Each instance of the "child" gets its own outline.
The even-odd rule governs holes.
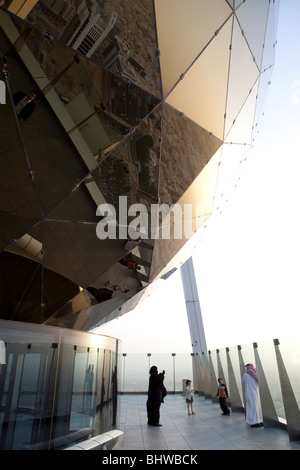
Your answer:
[[[219,385],[218,386],[218,391],[216,396],[219,396],[219,401],[221,410],[223,411],[222,415],[230,415],[230,411],[227,407],[226,402],[226,398],[228,397],[228,393],[226,385],[223,382],[222,378],[219,378],[218,381]]]
[[[195,414],[193,410],[194,393],[194,389],[192,388],[191,387],[191,382],[190,380],[186,380],[186,400],[188,412],[189,415],[194,414]],[[191,413],[190,411],[191,408]]]

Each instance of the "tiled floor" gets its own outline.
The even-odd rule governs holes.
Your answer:
[[[195,415],[188,415],[184,397],[179,394],[167,396],[164,404],[161,405],[161,427],[147,426],[146,395],[132,395],[121,395],[120,400],[120,428],[124,433],[115,446],[113,450],[300,450],[300,442],[290,442],[286,431],[274,428],[252,428],[246,425],[244,414],[236,411],[229,416],[222,416],[218,403],[213,403],[203,397],[195,396]]]

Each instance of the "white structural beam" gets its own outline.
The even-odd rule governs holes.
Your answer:
[[[185,298],[187,315],[189,324],[192,345],[194,353],[200,353],[207,350],[206,342],[199,299],[192,257],[190,258],[180,267]]]

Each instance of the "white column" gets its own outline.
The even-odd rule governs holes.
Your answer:
[[[189,324],[192,345],[194,353],[200,353],[207,350],[206,342],[202,317],[198,295],[198,291],[195,276],[193,261],[191,257],[180,267],[185,298],[187,315]]]

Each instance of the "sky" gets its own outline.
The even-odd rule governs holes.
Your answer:
[[[221,211],[211,216],[205,229],[196,235],[193,257],[201,309],[208,349],[212,349],[286,337],[299,332],[300,322],[300,299],[299,292],[300,270],[300,225],[299,221],[300,179],[300,29],[300,0],[281,0],[278,27],[275,65],[266,99],[263,119],[253,145],[234,184],[228,189],[227,200]],[[131,353],[159,352],[166,353],[192,352],[191,341],[179,268],[175,273],[133,311],[98,328],[95,332],[122,339],[122,352]]]

